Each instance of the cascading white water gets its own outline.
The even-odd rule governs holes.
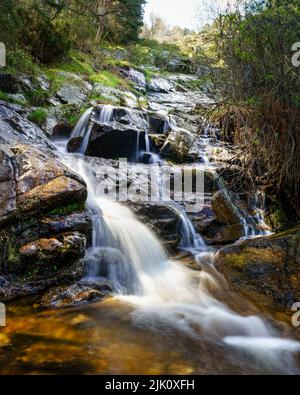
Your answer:
[[[179,246],[181,249],[189,251],[193,253],[198,253],[201,251],[208,250],[208,249],[203,239],[200,235],[196,233],[195,229],[191,221],[188,217],[183,207],[173,201],[169,206],[174,211],[179,215],[181,222],[181,233],[182,237]]]
[[[73,130],[70,138],[71,139],[78,137],[84,137],[86,131],[88,127],[90,120],[90,118],[94,108],[92,107],[88,109],[87,109],[80,118]]]
[[[163,322],[185,332],[201,341],[202,335],[210,341],[219,342],[225,346],[239,350],[244,350],[266,369],[291,372],[292,364],[292,352],[300,351],[300,342],[278,338],[276,331],[260,318],[255,316],[240,316],[214,297],[211,292],[221,287],[219,280],[205,267],[213,264],[213,256],[209,251],[205,251],[201,242],[201,249],[197,259],[203,270],[198,272],[189,269],[180,264],[169,259],[166,252],[157,238],[146,226],[139,222],[133,213],[128,208],[97,195],[97,183],[91,171],[80,157],[74,161],[65,159],[67,164],[84,178],[88,186],[88,207],[94,218],[93,233],[93,244],[87,255],[87,276],[96,280],[98,276],[104,275],[110,280],[118,299],[136,307],[134,318],[140,323],[156,326]],[[183,219],[186,234],[196,234],[191,229],[192,225]]]
[[[113,121],[114,111],[114,107],[109,105],[105,105],[107,106],[103,106],[100,113],[99,122],[104,124],[108,124],[112,122]]]
[[[71,134],[70,140],[78,137],[82,137],[82,142],[79,148],[78,147],[77,153],[84,154],[86,151],[89,143],[90,135],[92,130],[92,126],[93,126],[90,122],[91,116],[94,110],[94,107],[90,107],[92,108],[87,109],[81,117],[74,128]],[[113,119],[113,111],[115,109],[111,106],[103,106],[100,113],[99,122],[105,124],[109,124]]]

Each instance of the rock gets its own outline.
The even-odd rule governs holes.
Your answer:
[[[2,148],[0,151],[0,187],[4,195],[0,205],[0,223],[4,223],[15,218],[17,214],[29,215],[35,212],[40,213],[49,211],[57,206],[61,206],[76,202],[81,203],[85,202],[87,194],[86,186],[84,182],[78,175],[73,173],[65,166],[56,159],[38,150],[26,145],[17,145],[9,151]]]
[[[53,215],[42,218],[39,224],[39,230],[43,235],[50,234],[55,234],[59,233],[66,232],[78,231],[86,235],[90,234],[92,229],[90,217],[85,213],[75,213],[68,215]]]
[[[171,59],[167,64],[167,70],[173,72],[184,73],[188,73],[192,71],[192,66],[191,61],[189,61],[177,58],[173,58],[175,59]]]
[[[140,136],[140,141],[145,141],[145,132],[140,133],[135,129],[120,125],[120,124],[113,127],[104,125],[97,124],[95,123],[92,128],[89,142],[86,154],[87,155],[110,159],[126,158],[129,160],[135,160],[137,153],[138,133]]]
[[[2,219],[3,223],[4,222],[10,219],[16,212],[16,192],[15,171],[12,160],[8,154],[4,151],[0,149],[0,194],[1,198],[0,203],[0,224]]]
[[[20,104],[26,104],[27,101],[24,95],[19,93],[17,94],[7,94],[7,97],[12,100],[12,101],[17,102]]]
[[[86,237],[78,232],[71,233],[64,233],[48,239],[40,239],[29,243],[21,247],[19,251],[21,261],[26,262],[26,270],[28,270],[28,262],[34,263],[34,265],[48,265],[52,263],[59,267],[62,263],[65,267],[68,262],[74,263],[73,262],[83,257],[85,253],[86,241]],[[15,273],[15,268],[13,267],[8,269],[10,273]],[[20,265],[18,265],[17,272],[20,270]]]
[[[23,86],[27,88],[28,91],[31,91],[35,89],[35,87],[31,79],[32,78],[24,75],[20,77],[20,81],[22,82]]]
[[[7,103],[0,100],[0,144],[14,145],[19,144],[31,144],[38,148],[42,148],[46,150],[56,150],[55,146],[50,141],[38,126],[28,120],[25,116],[25,110],[21,106]]]
[[[213,196],[211,204],[212,204],[212,209],[218,221],[223,224],[232,225],[240,223],[240,218],[237,211],[231,202],[224,193],[225,192],[220,191],[216,193]]]
[[[119,107],[112,107],[112,117],[113,121],[109,124],[103,123],[102,114],[102,110],[108,108],[103,106],[98,106],[92,114],[91,121],[93,124],[90,135],[89,141],[87,146],[86,155],[110,159],[128,158],[130,160],[136,160],[137,152],[140,150],[145,150],[145,133],[148,127],[148,122],[147,113],[141,111]],[[71,151],[77,149],[82,140],[82,137],[71,139],[68,144],[68,150]],[[138,149],[137,144],[139,144],[139,150]]]
[[[129,202],[128,204],[135,213],[139,219],[149,227],[153,232],[157,234],[159,238],[163,243],[170,253],[174,252],[178,246],[181,240],[181,220],[179,214],[170,207],[166,205],[162,204],[152,203],[144,203],[142,204]]]
[[[56,94],[57,98],[64,104],[73,104],[78,106],[82,106],[87,99],[87,96],[83,89],[78,86],[72,85],[64,85]]]
[[[93,93],[98,95],[103,99],[107,100],[107,101],[116,104],[114,105],[119,105],[122,97],[123,97],[123,92],[115,88],[106,86],[100,83],[95,83],[93,89]]]
[[[87,194],[85,186],[77,181],[68,177],[62,176],[49,181],[47,184],[38,186],[28,192],[18,196],[18,207],[21,212],[26,213],[32,213],[38,210],[47,211],[54,207],[66,205],[70,202],[81,202],[86,200]]]
[[[223,244],[232,243],[238,240],[244,236],[245,234],[244,230],[244,226],[241,224],[235,224],[233,225],[227,225],[223,227],[221,227],[214,237],[214,242],[217,244]]]
[[[144,93],[146,91],[146,87],[147,83],[146,82],[146,78],[144,73],[130,67],[124,67],[120,69],[120,70],[124,77],[128,79],[134,83],[135,85],[135,89]]]
[[[109,292],[108,288],[105,283],[104,285],[98,284],[93,287],[79,283],[73,285],[69,286],[65,286],[59,287],[52,289],[42,296],[41,301],[41,307],[47,307],[64,308],[85,303],[96,301],[105,298]]]
[[[135,108],[139,106],[139,101],[136,95],[135,95],[131,92],[124,92],[122,98],[123,101],[125,106],[131,108]]]
[[[168,80],[165,78],[160,77],[156,77],[151,79],[150,80],[147,84],[147,90],[151,92],[167,93],[171,91],[174,91],[174,87],[172,83]]]
[[[33,276],[31,272],[31,277],[24,279],[24,277],[19,278],[15,276],[11,278],[9,277],[3,277],[4,281],[0,285],[0,300],[4,302],[12,301],[17,298],[33,295],[35,295],[50,288],[63,284],[69,284],[81,279],[84,273],[83,261],[77,261],[74,265],[62,268],[53,274],[49,274],[48,272],[44,275],[41,274]]]
[[[234,245],[223,248],[216,256],[215,261],[217,269],[223,273],[234,288],[238,291],[243,293],[257,303],[266,306],[284,308],[290,307],[295,302],[300,301],[300,229],[299,226],[288,231],[267,237],[263,237],[247,240]]]
[[[37,77],[37,82],[38,82],[41,89],[45,91],[48,91],[49,90],[51,85],[49,81],[46,76],[42,75]]]
[[[149,115],[149,127],[150,125],[149,133],[152,134],[160,134],[164,135],[165,134],[171,130],[171,126],[170,126],[168,117],[162,114],[161,114],[154,113]]]
[[[183,129],[177,129],[171,131],[168,136],[161,150],[161,154],[165,156],[170,158],[176,162],[180,163],[184,161],[188,154],[193,144],[194,137],[191,133]]]

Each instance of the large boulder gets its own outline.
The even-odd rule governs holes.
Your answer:
[[[136,160],[138,152],[146,149],[145,137],[148,127],[148,114],[142,111],[119,107],[109,107],[110,113],[110,117],[109,122],[103,114],[108,108],[104,106],[97,106],[93,112],[90,119],[92,125],[85,153],[86,155],[110,159],[126,158],[130,160]],[[83,139],[83,136],[70,139],[68,146],[68,151],[73,151],[77,149]]]
[[[274,235],[242,241],[237,244],[223,248],[215,257],[215,263],[218,270],[222,272],[230,283],[238,292],[242,292],[248,297],[263,306],[282,308],[290,307],[294,302],[298,302],[300,298],[300,228],[299,226],[288,231]]]
[[[36,270],[42,268],[43,270],[43,274],[45,274],[47,270],[53,271],[53,264],[58,269],[61,265],[66,266],[68,261],[72,263],[77,259],[83,258],[85,254],[86,242],[86,236],[77,232],[71,233],[62,233],[55,237],[47,238],[36,240],[22,246],[19,250],[20,262],[24,263],[24,267],[21,265],[12,265],[7,268],[9,273],[17,273],[24,270],[28,271],[28,267],[31,265]]]
[[[3,147],[0,151],[0,190],[4,191],[2,196],[0,208],[0,224],[16,219],[20,214],[25,215],[31,215],[35,213],[39,213],[48,212],[57,207],[67,205],[71,203],[80,203],[85,202],[87,195],[87,190],[84,181],[76,174],[72,172],[55,158],[45,153],[27,145],[17,145],[10,149]]]
[[[145,74],[142,72],[127,66],[120,69],[120,70],[124,77],[128,79],[134,83],[134,85],[135,89],[143,93],[146,91],[146,84],[147,86]]]
[[[1,193],[0,210],[0,276],[5,279],[0,286],[0,292],[1,300],[10,300],[17,297],[36,293],[50,286],[67,283],[81,276],[83,271],[83,263],[79,261],[85,255],[85,247],[89,238],[90,228],[89,221],[83,213],[87,192],[86,186],[83,180],[65,166],[54,156],[27,145],[17,145],[12,147],[2,146],[0,150],[0,189]]]
[[[85,154],[87,155],[110,159],[126,158],[129,160],[135,160],[137,157],[137,153],[140,149],[138,147],[140,139],[145,142],[145,132],[140,132],[132,128],[120,125],[111,127],[113,126],[102,125],[95,123],[93,126],[90,137],[88,146]]]
[[[69,84],[61,87],[56,94],[56,97],[64,104],[72,104],[76,105],[81,106],[84,104],[87,99],[87,95],[85,91],[85,90],[78,86],[74,85],[69,85]]]
[[[55,150],[55,147],[46,136],[42,130],[36,125],[28,120],[26,111],[21,106],[12,104],[0,100],[0,144],[6,144],[12,146],[18,144],[31,144],[38,148],[42,148],[46,150]]]
[[[228,225],[232,225],[240,223],[240,219],[239,214],[237,210],[228,196],[222,191],[217,191],[213,196],[211,204],[212,204],[212,209],[216,217],[216,218],[220,223]]]
[[[169,134],[161,150],[161,154],[171,159],[176,162],[181,163],[186,159],[193,144],[194,137],[190,132],[183,129],[176,128],[176,130],[172,130]]]
[[[151,78],[147,83],[147,90],[151,92],[167,93],[171,91],[174,91],[174,85],[168,79],[161,77],[153,77],[155,78]]]

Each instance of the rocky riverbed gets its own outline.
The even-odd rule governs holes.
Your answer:
[[[97,347],[90,366],[85,365],[86,361],[77,366],[80,372],[125,372],[123,363],[118,369],[116,359],[112,358],[113,368],[108,368],[109,356],[97,361],[99,341],[108,342],[109,336],[99,337],[98,324],[100,312],[107,316],[102,327],[108,332],[113,327],[120,342],[128,330],[132,349],[147,348],[140,356],[147,361],[144,369],[138,369],[138,361],[129,361],[132,366],[127,373],[215,373],[216,360],[193,358],[188,364],[187,360],[194,345],[188,344],[185,352],[186,337],[182,336],[182,350],[172,357],[167,349],[158,352],[157,367],[152,367],[153,357],[146,344],[132,344],[137,329],[128,329],[128,311],[124,321],[124,310],[107,301],[116,291],[110,278],[99,283],[84,281],[89,251],[93,245],[93,228],[96,214],[90,208],[87,182],[68,163],[67,158],[81,162],[90,169],[95,184],[99,186],[104,182],[99,176],[98,168],[120,169],[120,158],[127,158],[128,166],[125,172],[110,172],[105,182],[120,185],[125,183],[127,188],[136,188],[141,174],[149,172],[149,168],[165,166],[173,175],[171,194],[174,198],[174,173],[188,170],[195,182],[197,170],[203,173],[205,190],[203,204],[199,210],[191,213],[186,212],[186,202],[179,204],[162,200],[151,202],[129,200],[121,203],[133,211],[137,218],[157,235],[170,256],[195,271],[203,270],[201,259],[194,259],[204,245],[212,256],[216,269],[225,276],[231,290],[255,302],[256,308],[278,319],[289,320],[292,304],[300,300],[300,232],[297,226],[280,233],[270,234],[274,229],[266,224],[262,204],[253,204],[254,197],[234,188],[239,174],[238,166],[233,166],[233,159],[237,148],[220,141],[218,129],[199,116],[198,109],[211,107],[215,103],[203,90],[191,91],[189,85],[196,75],[174,73],[166,77],[159,76],[148,79],[141,70],[125,67],[119,72],[135,86],[135,94],[95,84],[73,74],[64,75],[68,82],[49,99],[46,117],[40,127],[30,119],[31,108],[0,101],[0,300],[4,302],[15,301],[8,310],[12,312],[13,325],[0,336],[0,347],[6,352],[12,347],[22,347],[19,338],[23,332],[33,356],[14,354],[19,363],[10,362],[5,370],[36,372],[38,365],[47,371],[53,369],[39,360],[36,354],[45,341],[33,341],[34,336],[50,336],[41,323],[42,318],[51,323],[56,317],[64,334],[63,339],[70,342],[60,361],[54,361],[52,347],[58,341],[55,334],[47,350],[55,372],[63,362],[67,370],[70,363],[77,365],[74,357],[78,344],[71,345],[80,328],[84,328],[82,337],[91,336],[92,341],[79,340],[89,349]],[[0,83],[10,94],[21,95],[23,90],[36,89],[30,79],[1,75]],[[92,107],[74,130],[62,115],[61,106],[67,104]],[[114,99],[116,105],[100,105],[90,100],[91,91]],[[33,315],[32,304],[39,312],[33,320],[40,330],[20,325],[23,316],[27,319]],[[37,80],[42,90],[50,89],[50,82],[43,75]],[[57,307],[66,309],[70,306],[79,310],[54,311],[41,309]],[[227,361],[225,372],[237,372],[236,366]],[[101,258],[103,265],[111,265],[111,258],[102,253]],[[18,299],[26,296],[33,296],[34,300],[23,301],[18,311]],[[117,330],[113,314],[117,316],[125,332]],[[162,365],[165,358],[174,358],[174,363],[167,367]],[[71,322],[69,329],[63,322],[65,313]],[[238,369],[252,371],[251,364]],[[203,370],[195,367],[205,363]],[[100,306],[95,318],[97,302]],[[220,348],[216,352],[224,357]]]

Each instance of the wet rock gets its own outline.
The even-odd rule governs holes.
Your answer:
[[[99,106],[94,111],[91,118],[91,122],[93,123],[87,148],[86,155],[110,159],[128,158],[130,160],[136,160],[138,150],[145,150],[145,133],[148,127],[148,123],[147,114],[141,111],[118,107],[114,107],[112,112],[113,122],[110,124],[102,123],[101,115],[103,107]],[[77,147],[81,143],[82,138],[71,139],[68,144],[68,151],[72,150]]]
[[[170,158],[176,162],[180,163],[185,160],[193,144],[194,139],[193,135],[189,132],[183,129],[177,129],[171,131],[168,136],[161,150],[161,154],[165,156]]]
[[[37,80],[41,89],[45,91],[48,91],[49,90],[51,85],[49,81],[46,76],[42,75],[37,77]]]
[[[222,191],[216,192],[213,196],[211,204],[212,204],[212,208],[216,217],[219,222],[224,224],[231,225],[240,223],[240,219],[238,214],[232,203]]]
[[[75,180],[65,176],[61,176],[53,179],[43,185],[38,186],[28,192],[18,196],[18,208],[24,213],[30,213],[41,210],[46,211],[57,206],[61,206],[70,202],[82,202],[86,200],[87,193],[84,185]]]
[[[7,97],[13,101],[18,103],[21,104],[26,104],[27,101],[24,95],[20,93],[16,94],[8,94]]]
[[[135,85],[134,87],[138,90],[142,92],[145,92],[147,83],[146,82],[146,78],[144,74],[144,73],[130,67],[124,67],[120,69],[120,70],[124,77],[128,79],[134,83]]]
[[[175,251],[179,244],[181,240],[181,220],[177,212],[167,205],[154,203],[145,203],[141,204],[137,203],[127,203],[130,207],[135,213],[140,220],[152,230],[159,238],[165,246],[171,253]]]
[[[247,240],[234,245],[223,248],[216,257],[215,263],[219,271],[223,273],[236,290],[243,293],[248,297],[255,300],[256,303],[273,307],[285,308],[300,300],[300,230],[299,226],[288,231],[267,237],[263,237]]]
[[[41,219],[39,226],[40,231],[44,234],[55,234],[59,233],[66,232],[78,231],[86,235],[89,235],[91,231],[91,221],[87,213],[76,213],[68,215],[55,215],[47,216]]]
[[[0,285],[0,300],[4,302],[12,301],[17,298],[33,295],[40,293],[51,287],[55,287],[64,284],[70,284],[81,279],[84,273],[84,268],[83,261],[77,261],[73,265],[61,268],[51,274],[48,272],[42,274],[40,273],[32,278],[32,273],[29,278],[15,276],[6,276],[2,277],[3,280]]]
[[[87,95],[86,94],[81,87],[73,85],[64,85],[57,93],[56,95],[59,100],[64,104],[73,104],[78,106],[82,106],[87,99]]]
[[[242,224],[235,224],[233,225],[228,225],[220,228],[219,230],[214,237],[214,242],[217,244],[225,244],[232,243],[238,240],[244,236],[244,228]]]
[[[20,259],[28,264],[28,262],[33,262],[34,264],[45,265],[53,263],[57,266],[63,263],[65,266],[66,263],[83,257],[85,253],[86,241],[86,237],[78,232],[71,233],[59,234],[58,236],[47,239],[40,239],[27,244],[21,247],[19,251],[20,255]],[[11,273],[15,272],[13,268],[9,269]],[[20,269],[20,265],[17,270],[18,272]]]
[[[120,125],[116,127],[94,124],[92,129],[88,147],[85,155],[87,155],[111,159],[127,158],[129,160],[135,160],[137,153],[138,135],[140,135],[141,140],[145,141],[145,132],[140,133],[135,129]]]
[[[63,308],[90,302],[97,301],[106,297],[109,291],[106,284],[95,284],[93,288],[90,286],[79,283],[69,286],[65,286],[59,287],[52,289],[45,294],[41,299],[41,307],[48,307]]]
[[[85,202],[87,194],[85,183],[78,175],[73,173],[56,159],[43,152],[26,145],[17,145],[10,150],[3,148],[0,151],[0,188],[3,192],[0,207],[0,224],[15,219],[16,215],[24,214],[41,213],[59,206],[67,205],[76,202],[81,203]]]
[[[15,105],[0,101],[0,144],[14,145],[19,144],[31,144],[38,148],[42,148],[48,150],[55,150],[55,147],[46,136],[42,130],[38,126],[31,122],[26,117],[26,111],[21,106]]]
[[[152,134],[161,134],[163,135],[170,131],[171,129],[168,118],[164,115],[154,113],[149,115],[149,133]]]
[[[174,86],[173,85],[170,81],[165,78],[161,77],[157,77],[150,79],[147,83],[147,90],[151,92],[167,93],[174,90]]]
[[[0,197],[1,195],[0,204],[0,224],[2,219],[3,223],[4,222],[10,219],[15,214],[16,210],[16,194],[15,171],[14,166],[10,156],[4,151],[0,149]]]
[[[106,86],[100,83],[95,83],[93,89],[93,93],[100,96],[103,99],[107,100],[107,101],[116,104],[114,105],[119,105],[121,99],[123,95],[123,92],[115,88]]]

